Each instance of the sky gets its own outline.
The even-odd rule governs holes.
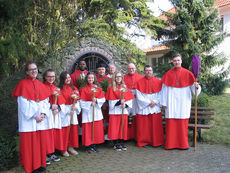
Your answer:
[[[144,32],[139,30],[139,29],[132,27],[129,30],[128,28],[129,32],[143,33],[142,34],[144,35],[140,37],[134,37],[130,40],[137,45],[137,47],[143,50],[143,49],[150,48],[154,45],[158,44],[157,43],[156,41],[150,39],[150,36],[145,34]],[[159,16],[161,13],[160,9],[164,11],[166,11],[172,8],[173,7],[169,1],[167,0],[154,0],[154,2],[148,2],[147,4],[149,8],[153,11],[153,15],[155,16]]]

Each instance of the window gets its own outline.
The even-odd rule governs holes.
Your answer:
[[[224,28],[224,16],[222,15],[220,20],[219,31],[222,32],[223,32]]]
[[[152,58],[152,67],[154,67],[158,66],[157,62],[157,58]]]

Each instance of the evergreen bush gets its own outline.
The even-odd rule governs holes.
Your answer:
[[[8,134],[2,130],[0,128],[0,171],[4,171],[9,169],[16,165],[18,157],[17,158],[16,145],[16,141],[14,137]]]
[[[210,98],[206,93],[202,92],[201,92],[199,96],[197,98],[197,103],[198,107],[206,107],[210,106]],[[192,102],[192,106],[195,106],[195,98],[193,94]]]

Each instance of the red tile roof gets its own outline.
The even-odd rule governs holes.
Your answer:
[[[164,50],[168,50],[171,48],[167,46],[157,46],[150,48],[142,50],[147,53],[148,52],[152,52]],[[218,7],[220,8],[227,5],[230,5],[230,0],[216,0],[216,3],[215,1],[214,7]],[[176,8],[174,7],[172,8],[166,12],[170,13],[176,13]],[[168,17],[163,14],[162,14],[158,17],[164,20],[168,20]]]
[[[158,17],[160,18],[167,21],[168,19],[168,17],[166,15],[162,14]],[[172,8],[166,12],[170,13],[176,13],[176,8],[174,7]]]
[[[230,0],[216,0],[216,1],[213,7],[219,7],[220,8],[226,5],[230,5]],[[157,16],[160,18],[167,21],[168,19],[168,17],[163,14],[159,15],[161,16]],[[170,9],[166,12],[171,13],[176,13],[176,8],[174,7]]]
[[[226,5],[230,5],[230,0],[216,0],[215,5],[214,3],[214,7],[221,7]]]
[[[161,46],[157,46],[150,48],[145,49],[142,51],[147,52],[152,52],[164,50],[169,50],[170,48],[170,47],[163,45]]]

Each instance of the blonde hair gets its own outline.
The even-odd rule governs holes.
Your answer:
[[[115,72],[112,77],[112,83],[111,83],[114,91],[118,90],[117,89],[117,84],[115,79],[116,79],[117,74],[121,74],[122,78],[121,85],[122,87],[126,87],[125,86],[123,75],[121,72]]]

